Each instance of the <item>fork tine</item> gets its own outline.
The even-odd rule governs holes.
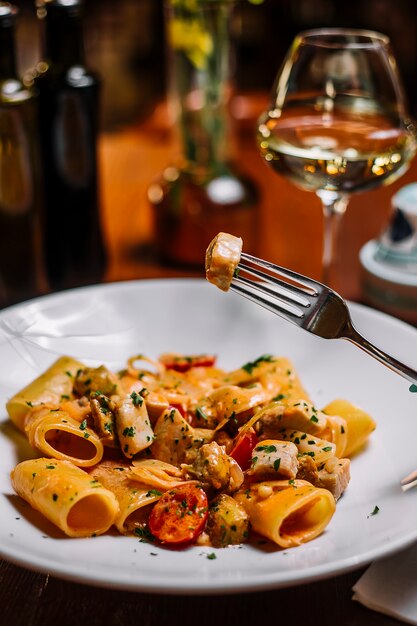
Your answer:
[[[268,310],[279,315],[296,324],[300,322],[304,317],[304,311],[294,303],[288,303],[282,300],[276,292],[272,292],[260,283],[255,283],[249,279],[243,278],[233,279],[230,289],[236,292],[250,300],[262,306]],[[264,297],[258,293],[253,293],[253,290],[262,294],[271,295],[272,301]]]
[[[299,295],[299,293],[305,294],[305,292],[298,289],[296,287],[285,282],[275,276],[269,275],[262,271],[251,267],[245,264],[239,263],[238,268],[250,274],[261,278],[268,283],[272,284],[279,289],[278,293],[272,289],[268,289],[265,285],[265,289],[270,295],[274,296],[278,295],[282,298],[292,303],[296,303],[306,307],[311,307],[310,302],[305,295]],[[237,278],[241,277],[240,271]]]
[[[294,288],[301,293],[315,296],[319,295],[320,288],[322,285],[317,281],[315,281],[295,272],[254,256],[245,253],[241,253],[241,259],[254,264],[256,266],[265,268],[280,276],[297,282],[301,286],[294,286]],[[288,287],[287,283],[284,284]]]

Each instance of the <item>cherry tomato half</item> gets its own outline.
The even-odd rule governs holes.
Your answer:
[[[208,514],[208,501],[204,490],[194,484],[184,484],[165,493],[154,506],[149,518],[149,528],[151,532],[159,541],[172,544],[188,543],[194,541],[204,529]]]
[[[250,430],[236,437],[232,450],[229,454],[239,465],[243,471],[249,469],[251,462],[251,457],[252,451],[259,441],[257,435],[251,430]]]
[[[160,356],[159,360],[164,364],[167,369],[171,369],[178,372],[183,373],[194,367],[213,367],[217,358],[213,355],[206,354],[196,355],[179,355],[166,353]]]

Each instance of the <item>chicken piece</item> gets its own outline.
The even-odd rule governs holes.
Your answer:
[[[213,438],[214,431],[206,429],[193,429],[176,408],[169,408],[163,412],[156,422],[154,429],[155,440],[151,448],[152,456],[157,459],[179,466],[183,463],[192,463],[196,456],[199,448],[207,441]]]
[[[165,410],[170,406],[166,398],[161,393],[151,391],[146,393],[144,397],[150,419],[152,424],[154,424],[162,413]]]
[[[298,452],[297,446],[293,443],[274,440],[263,440],[256,445],[252,452],[251,466],[249,473],[259,479],[273,476],[275,479],[281,478],[295,479],[298,468],[298,462],[297,458]]]
[[[102,441],[104,445],[112,447],[116,446],[115,437],[115,426],[114,411],[115,405],[107,396],[99,392],[93,392],[90,397],[90,402],[91,412],[94,423],[94,429]]]
[[[109,396],[119,393],[118,377],[111,372],[103,365],[96,368],[85,368],[77,371],[74,381],[73,386],[74,393],[79,396],[90,395],[90,393],[99,391],[103,394]]]
[[[225,547],[229,545],[241,544],[247,540],[249,533],[249,516],[241,505],[232,497],[226,494],[220,494],[211,504],[209,510],[209,514],[206,526],[206,531],[209,536],[211,543],[214,547]]]
[[[238,416],[268,400],[268,397],[261,385],[255,384],[248,388],[244,388],[232,385],[224,385],[208,394],[201,400],[197,401],[196,406],[191,407],[194,411],[196,420],[203,424],[209,428],[216,428],[221,424],[223,425],[229,421],[238,420]]]
[[[334,458],[336,454],[336,445],[332,442],[298,430],[285,429],[280,434],[281,440],[293,442],[297,447],[300,455],[306,455],[312,457],[317,467],[325,463],[331,458]]]
[[[231,476],[231,459],[215,441],[204,445],[199,449],[194,462],[190,465],[184,468],[188,476],[195,478],[200,481],[206,487],[211,487],[217,490],[227,488],[229,484]]]
[[[149,447],[152,443],[154,439],[154,434],[150,422],[145,403],[140,395],[133,391],[132,394],[125,396],[115,402],[115,418],[116,430],[122,452],[127,458],[131,458],[136,454]]]
[[[349,483],[350,479],[350,459],[346,458],[339,459],[334,458],[328,460],[322,469],[318,471],[318,481],[315,486],[324,488],[331,492],[337,502]]]
[[[261,417],[258,422],[258,435],[260,439],[282,439],[282,433],[287,429],[293,429],[314,435],[323,432],[327,424],[327,417],[320,411],[315,408],[313,404],[304,400],[298,400],[288,405],[285,405],[278,401],[272,402],[263,409]]]
[[[327,417],[323,412],[319,410],[311,403],[303,399],[299,399],[287,405],[281,418],[282,426],[288,428],[292,428],[314,435],[318,435],[323,432],[327,424]]]
[[[298,458],[298,469],[296,477],[298,479],[307,481],[316,486],[317,486],[319,478],[319,474],[315,463],[311,456],[303,455]]]
[[[205,261],[206,276],[207,280],[219,288],[224,291],[228,291],[235,272],[239,263],[243,244],[242,239],[221,231],[211,242],[208,247],[206,252]]]

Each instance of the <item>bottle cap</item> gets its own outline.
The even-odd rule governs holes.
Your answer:
[[[85,5],[83,0],[36,0],[37,14],[39,18],[44,18],[47,14],[58,17],[62,15],[68,16],[78,16]]]
[[[49,7],[53,7],[66,8],[76,6],[82,4],[82,0],[37,0],[36,5],[39,7],[45,6]]]
[[[10,3],[6,2],[0,2],[0,27],[9,27],[14,24],[16,18],[18,13],[18,8],[14,5]]]

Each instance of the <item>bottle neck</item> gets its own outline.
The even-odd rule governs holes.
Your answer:
[[[85,59],[82,26],[82,19],[80,13],[72,14],[61,7],[57,10],[51,10],[52,6],[48,11],[44,19],[44,42],[45,48],[44,53],[48,62],[58,68],[65,69],[77,65],[85,65]]]
[[[15,29],[13,25],[5,26],[0,25],[0,80],[15,78],[17,78],[15,45]]]

